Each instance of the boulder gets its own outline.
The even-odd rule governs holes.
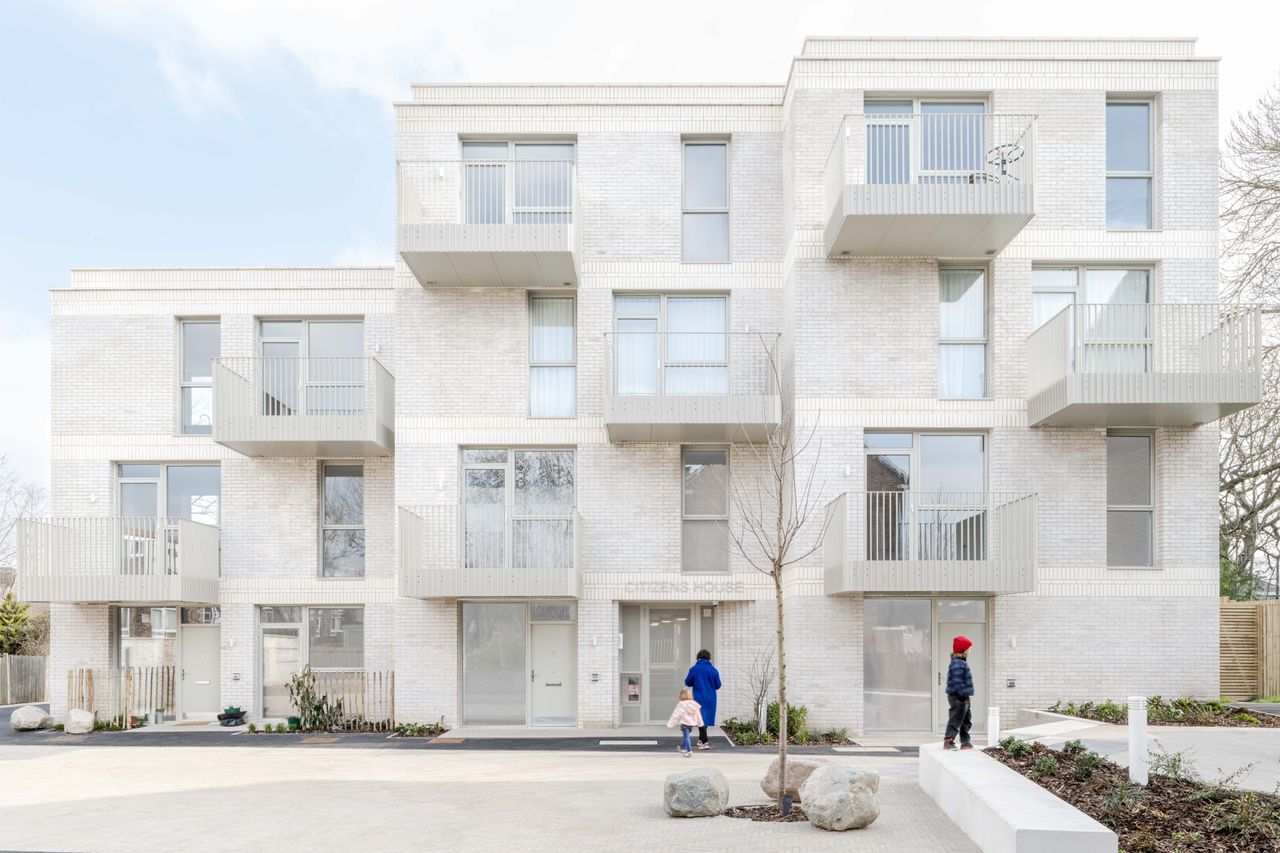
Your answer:
[[[68,734],[86,734],[93,732],[94,718],[94,713],[81,709],[70,709],[67,714],[63,730]]]
[[[801,801],[798,791],[814,770],[831,763],[829,759],[818,756],[787,756],[787,792],[796,803]],[[771,763],[766,774],[761,782],[761,788],[770,798],[776,800],[779,795],[779,759],[775,757]]]
[[[51,719],[48,713],[35,705],[24,705],[14,710],[10,717],[10,723],[13,731],[33,731],[48,728],[51,724]]]
[[[846,766],[832,764],[813,771],[801,787],[800,794],[806,814],[811,824],[824,830],[841,831],[866,827],[876,820],[879,810],[876,798],[879,781],[878,773]]]
[[[667,776],[664,785],[664,807],[667,814],[674,817],[704,817],[722,815],[728,803],[728,784],[724,774],[713,768],[692,770]]]

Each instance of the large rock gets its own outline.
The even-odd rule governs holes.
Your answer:
[[[800,794],[808,820],[818,828],[835,831],[863,828],[875,821],[879,813],[876,797],[879,781],[878,773],[840,765],[829,765],[815,769],[801,787]]]
[[[720,771],[713,768],[692,770],[667,776],[664,785],[664,807],[667,814],[674,817],[703,817],[722,815],[728,803],[728,786],[726,778]]]
[[[25,705],[14,710],[10,717],[10,723],[13,731],[33,731],[48,728],[51,724],[51,719],[48,713],[35,705]]]
[[[831,764],[829,759],[818,756],[787,756],[787,792],[796,802],[800,802],[799,789],[816,768]],[[771,763],[765,776],[761,782],[761,788],[772,799],[776,800],[779,795],[780,774],[779,769],[779,759],[775,757]]]
[[[93,732],[94,716],[92,712],[81,709],[72,709],[68,711],[64,727],[65,734],[86,734]]]

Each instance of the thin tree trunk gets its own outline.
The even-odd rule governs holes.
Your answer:
[[[783,804],[787,789],[787,761],[788,727],[786,676],[785,637],[783,618],[784,609],[780,567],[776,566],[773,575],[775,591],[777,626],[778,681],[779,721],[779,776],[780,782],[778,800],[778,807],[780,811],[784,808]]]

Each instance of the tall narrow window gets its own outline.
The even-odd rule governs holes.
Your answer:
[[[321,576],[339,578],[363,577],[365,573],[365,547],[363,466],[356,464],[324,464],[322,475]]]
[[[684,571],[729,571],[729,552],[728,529],[729,491],[727,449],[684,448],[683,453],[683,508],[682,562]]]
[[[1107,565],[1115,567],[1148,567],[1153,565],[1154,497],[1152,470],[1152,438],[1151,434],[1110,432],[1107,436]]]
[[[576,412],[576,367],[574,301],[571,297],[533,297],[530,301],[530,358],[529,411],[530,417],[573,417]]]
[[[729,261],[729,219],[728,144],[723,142],[686,142],[683,147],[683,173],[682,260],[687,263],[725,263]]]
[[[945,269],[940,270],[940,305],[938,394],[940,398],[980,398],[986,394],[986,293],[985,272],[980,269]]]
[[[1148,102],[1108,102],[1106,109],[1106,221],[1108,229],[1125,230],[1152,229],[1152,184],[1153,176],[1152,129],[1152,104]]]
[[[210,434],[212,429],[212,360],[219,357],[220,347],[220,324],[216,322],[203,322],[188,321],[181,324],[181,404],[182,412],[181,433],[186,434]]]

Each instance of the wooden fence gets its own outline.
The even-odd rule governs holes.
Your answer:
[[[1220,604],[1220,694],[1238,700],[1245,700],[1257,696],[1280,696],[1280,601],[1252,601],[1240,602],[1223,599]]]
[[[371,671],[339,672],[323,671],[314,673],[316,681],[316,694],[326,696],[331,701],[341,699],[343,711],[343,728],[352,731],[392,731],[395,727],[395,671]]]
[[[0,655],[0,705],[42,702],[47,700],[46,677],[46,657],[40,656]]]
[[[146,719],[159,708],[166,716],[174,714],[176,683],[174,666],[156,666],[101,669],[79,668],[67,672],[67,708],[73,709],[79,708],[93,712],[98,720],[109,724],[114,723],[125,729],[136,727],[139,721]]]

